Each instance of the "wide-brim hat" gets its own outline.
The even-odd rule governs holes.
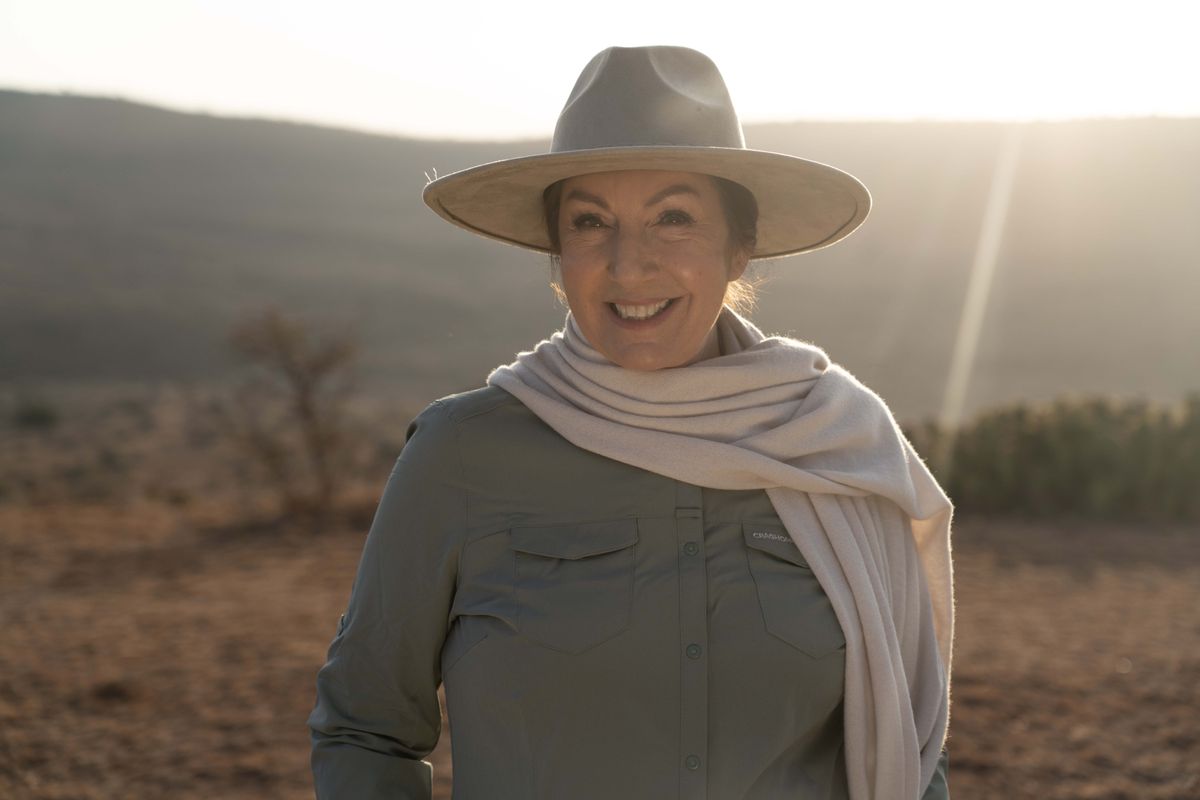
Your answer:
[[[709,174],[739,183],[754,195],[759,209],[756,247],[751,259],[772,258],[815,250],[844,239],[864,221],[871,207],[870,193],[857,178],[835,167],[790,155],[747,148],[739,120],[720,72],[707,56],[685,47],[658,46],[629,48],[611,47],[596,55],[583,70],[558,119],[549,153],[492,162],[450,174],[429,182],[423,193],[424,202],[443,218],[474,233],[541,252],[554,252],[545,226],[544,193],[555,182],[578,175],[621,170],[664,170]]]

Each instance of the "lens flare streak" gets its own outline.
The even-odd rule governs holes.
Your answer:
[[[1001,245],[1009,212],[1014,181],[1020,158],[1021,144],[1026,126],[1021,123],[1010,126],[1001,144],[991,181],[979,237],[975,252],[939,418],[940,428],[948,434],[942,437],[937,462],[945,473],[950,472],[954,433],[961,421]]]

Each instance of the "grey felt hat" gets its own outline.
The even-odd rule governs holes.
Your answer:
[[[759,203],[758,240],[752,259],[765,259],[809,251],[831,245],[853,232],[866,218],[871,204],[870,192],[854,176],[830,166],[794,156],[746,148],[738,117],[717,66],[705,55],[684,47],[655,46],[629,48],[611,47],[596,55],[583,70],[559,117],[549,153],[493,162],[446,175],[428,183],[422,198],[441,217],[472,232],[533,250],[552,252],[545,225],[543,194],[550,185],[568,177],[599,172],[640,169],[695,172],[722,177],[746,186]]]

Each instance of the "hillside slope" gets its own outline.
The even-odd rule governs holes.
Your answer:
[[[544,150],[545,142],[490,143],[428,142],[289,123],[183,114],[120,100],[0,91],[0,373],[16,380],[211,379],[229,367],[221,337],[236,315],[270,303],[323,320],[353,320],[367,344],[365,372],[405,397],[425,399],[480,383],[488,370],[557,328],[563,315],[545,284],[549,265],[535,254],[477,239],[441,222],[419,202],[426,171],[444,173],[480,162]],[[1193,309],[1200,294],[1200,120],[1143,119],[1026,124],[1001,250],[968,395],[968,411],[1019,399],[1039,399],[1068,391],[1113,393],[1171,400],[1200,385],[1200,317]],[[900,416],[931,415],[939,407],[994,165],[1008,125],[987,123],[810,123],[748,127],[749,145],[830,162],[859,176],[871,190],[876,204],[864,228],[834,248],[761,266],[770,279],[754,318],[765,329],[815,341],[884,396]]]

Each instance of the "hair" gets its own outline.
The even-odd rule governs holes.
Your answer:
[[[740,249],[752,254],[757,243],[758,206],[755,197],[747,188],[736,182],[715,176],[710,176],[716,186],[730,235],[730,253]],[[561,263],[560,259],[561,245],[558,229],[558,220],[561,202],[562,179],[550,185],[543,193],[543,203],[547,233],[551,244],[551,273],[550,284],[560,302],[568,305],[560,280]],[[757,288],[764,280],[752,271],[752,263],[741,277],[727,284],[723,302],[739,313],[746,314],[753,309],[757,298]]]

